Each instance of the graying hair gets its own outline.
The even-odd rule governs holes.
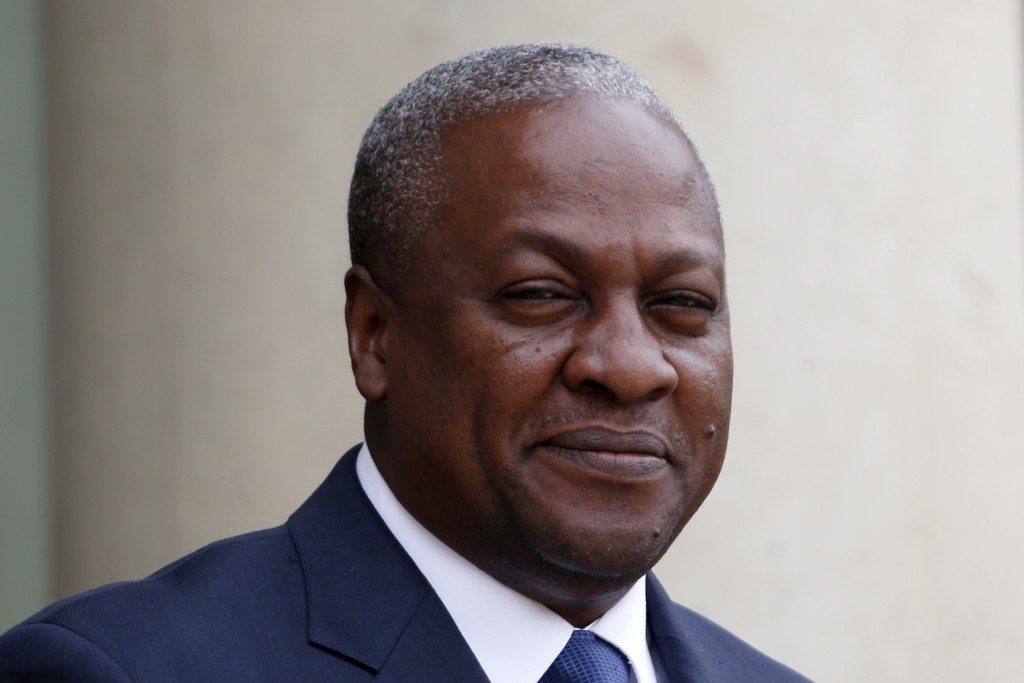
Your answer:
[[[444,188],[436,170],[441,156],[441,136],[445,129],[459,122],[529,104],[542,103],[580,95],[604,101],[620,101],[634,104],[681,127],[657,91],[626,62],[588,48],[561,44],[541,43],[499,47],[477,52],[437,65],[408,84],[377,113],[364,135],[357,156],[348,205],[349,240],[352,264],[363,264],[380,276],[399,272],[406,266],[408,247],[417,233],[434,222]]]

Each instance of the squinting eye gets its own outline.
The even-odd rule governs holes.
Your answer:
[[[563,320],[574,311],[578,309],[579,299],[572,289],[556,281],[542,280],[541,281],[523,282],[509,286],[499,293],[502,309],[511,322],[530,326],[552,324]]]
[[[506,298],[539,301],[565,298],[561,293],[548,289],[538,288],[524,288],[505,292],[501,295]]]
[[[689,291],[683,292],[676,292],[668,294],[651,301],[649,305],[653,307],[688,308],[702,309],[713,313],[717,308],[716,303],[706,296]]]
[[[647,308],[657,321],[668,330],[689,335],[702,335],[717,307],[716,303],[706,296],[690,291],[678,291],[664,294],[648,302]]]
[[[531,281],[523,281],[509,286],[500,292],[501,298],[528,302],[539,302],[561,300],[573,298],[573,292],[560,282],[546,279],[540,279]]]

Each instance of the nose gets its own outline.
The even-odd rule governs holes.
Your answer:
[[[634,302],[621,301],[599,314],[595,312],[577,331],[574,346],[562,369],[565,384],[574,391],[602,394],[623,404],[656,400],[672,393],[678,384],[679,377],[676,369],[665,356],[665,345],[646,324],[639,309]]]

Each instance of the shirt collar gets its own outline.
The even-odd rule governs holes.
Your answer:
[[[571,637],[573,626],[549,609],[509,588],[475,566],[431,534],[398,501],[379,472],[365,443],[357,456],[356,473],[361,485],[374,508],[438,595],[492,683],[517,683],[539,680]],[[633,665],[638,683],[655,683],[655,674],[647,642],[646,611],[646,582],[643,576],[607,613],[587,628],[620,649]]]

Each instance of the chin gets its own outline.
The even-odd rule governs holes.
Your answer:
[[[559,529],[560,533],[554,533],[541,537],[534,545],[534,549],[544,562],[560,573],[569,573],[577,577],[589,577],[597,579],[634,581],[651,569],[668,549],[681,527],[678,516],[657,522],[643,523],[635,519],[616,525],[603,524],[598,520],[574,529]]]

